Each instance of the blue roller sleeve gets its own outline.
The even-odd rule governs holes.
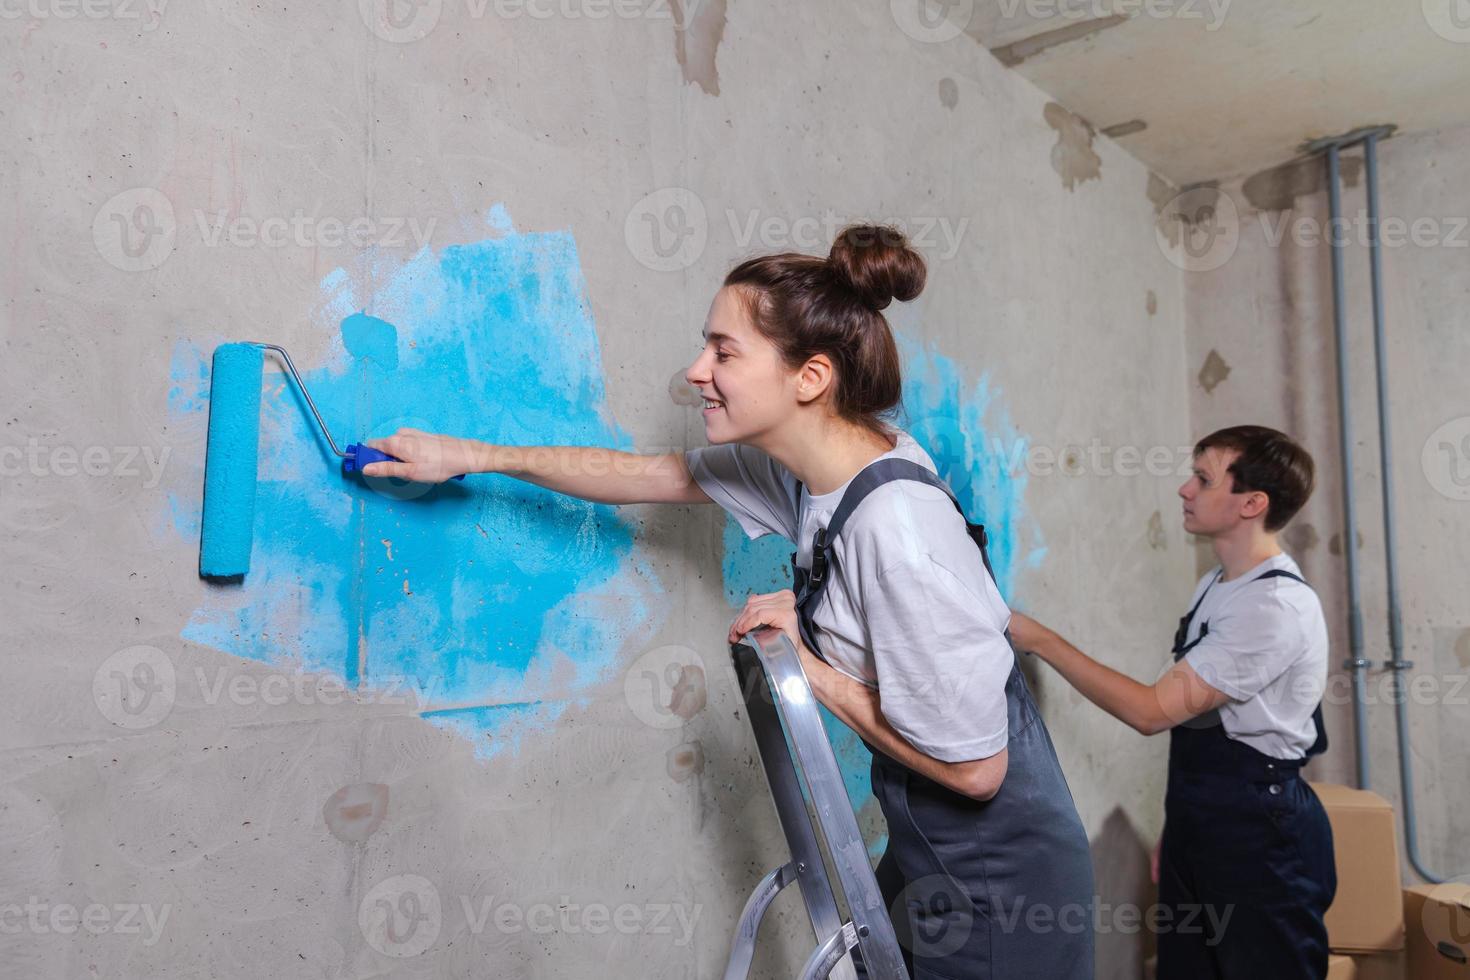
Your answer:
[[[202,577],[237,577],[248,573],[251,552],[257,475],[260,396],[263,372],[262,349],[250,344],[234,343],[218,346],[212,362],[199,569]]]
[[[342,467],[344,473],[360,472],[362,467],[375,462],[402,462],[398,458],[362,444],[351,444],[346,447]],[[462,481],[466,478],[463,473],[452,478]]]

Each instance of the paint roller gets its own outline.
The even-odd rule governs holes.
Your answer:
[[[202,578],[240,578],[248,572],[252,541],[259,442],[259,412],[265,350],[275,351],[283,359],[334,454],[340,458],[343,474],[357,473],[369,463],[401,460],[363,444],[349,444],[345,450],[339,449],[287,351],[278,345],[255,342],[238,342],[219,345],[212,359],[199,570]]]

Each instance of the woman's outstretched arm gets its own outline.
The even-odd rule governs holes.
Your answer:
[[[367,445],[399,458],[400,462],[370,463],[361,470],[365,476],[396,477],[416,482],[439,483],[465,473],[497,473],[519,479],[565,494],[604,504],[674,503],[687,504],[712,502],[690,474],[682,451],[653,454],[639,454],[597,447],[575,446],[508,446],[405,428],[388,437],[368,440]]]

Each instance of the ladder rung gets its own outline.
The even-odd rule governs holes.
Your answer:
[[[800,980],[826,980],[838,963],[844,959],[847,952],[857,946],[858,940],[856,929],[851,922],[845,922],[840,930],[832,935],[811,954],[800,975]]]
[[[761,921],[767,909],[782,889],[796,880],[797,873],[793,862],[789,862],[768,873],[754,888],[745,905],[740,918],[725,975],[725,980],[745,980],[748,976],[754,953],[755,943]]]

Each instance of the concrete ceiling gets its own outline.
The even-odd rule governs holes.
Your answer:
[[[1254,174],[1297,158],[1305,142],[1369,126],[1394,125],[1402,134],[1470,124],[1470,0],[965,0],[947,0],[952,18],[967,17],[964,30],[994,54],[1177,186]]]

